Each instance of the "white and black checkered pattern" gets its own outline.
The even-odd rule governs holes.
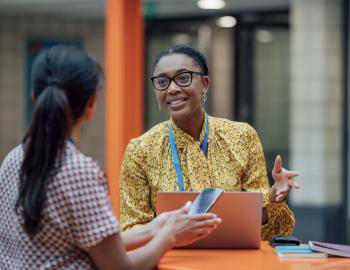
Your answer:
[[[12,270],[37,269],[95,269],[87,251],[108,236],[118,232],[120,228],[111,206],[107,181],[104,173],[96,161],[85,156],[76,149],[75,145],[67,140],[66,145],[66,157],[59,172],[49,185],[47,191],[47,200],[43,209],[43,218],[40,223],[38,232],[35,236],[31,237],[26,234],[23,228],[24,221],[21,214],[17,215],[14,210],[19,190],[19,172],[24,153],[22,145],[18,146],[8,154],[1,166],[0,173],[0,269]]]

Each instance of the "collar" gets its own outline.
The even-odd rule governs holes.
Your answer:
[[[207,115],[203,108],[204,116],[204,120],[200,135],[200,137],[199,141],[194,141],[192,137],[184,131],[181,129],[174,123],[172,118],[170,118],[170,121],[174,136],[175,142],[177,147],[182,148],[189,144],[197,144],[201,145],[205,137],[206,127],[207,123],[205,119]],[[211,126],[209,123],[209,128],[208,133],[209,131],[208,141],[209,143],[211,130]],[[210,122],[210,118],[208,115],[208,123]]]
[[[67,136],[66,139],[67,140],[73,144],[75,145],[75,143],[71,137],[69,136]]]
[[[70,148],[71,149],[77,150],[77,148],[74,142],[70,137],[69,140],[67,136],[66,141],[66,147]]]

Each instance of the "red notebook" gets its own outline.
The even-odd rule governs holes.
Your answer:
[[[311,241],[309,241],[309,244],[312,250],[326,253],[337,256],[346,257],[350,258],[350,246],[340,245]]]

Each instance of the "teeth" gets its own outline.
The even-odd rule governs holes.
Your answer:
[[[183,100],[175,100],[177,101],[173,101],[169,104],[173,105],[181,103]]]

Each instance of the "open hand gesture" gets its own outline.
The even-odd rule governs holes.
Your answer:
[[[280,156],[277,156],[274,167],[272,171],[272,176],[275,182],[274,186],[276,191],[276,201],[279,202],[283,200],[288,194],[292,187],[299,189],[299,183],[295,181],[291,178],[299,176],[299,172],[295,171],[289,171],[283,168],[282,167],[282,161]]]

